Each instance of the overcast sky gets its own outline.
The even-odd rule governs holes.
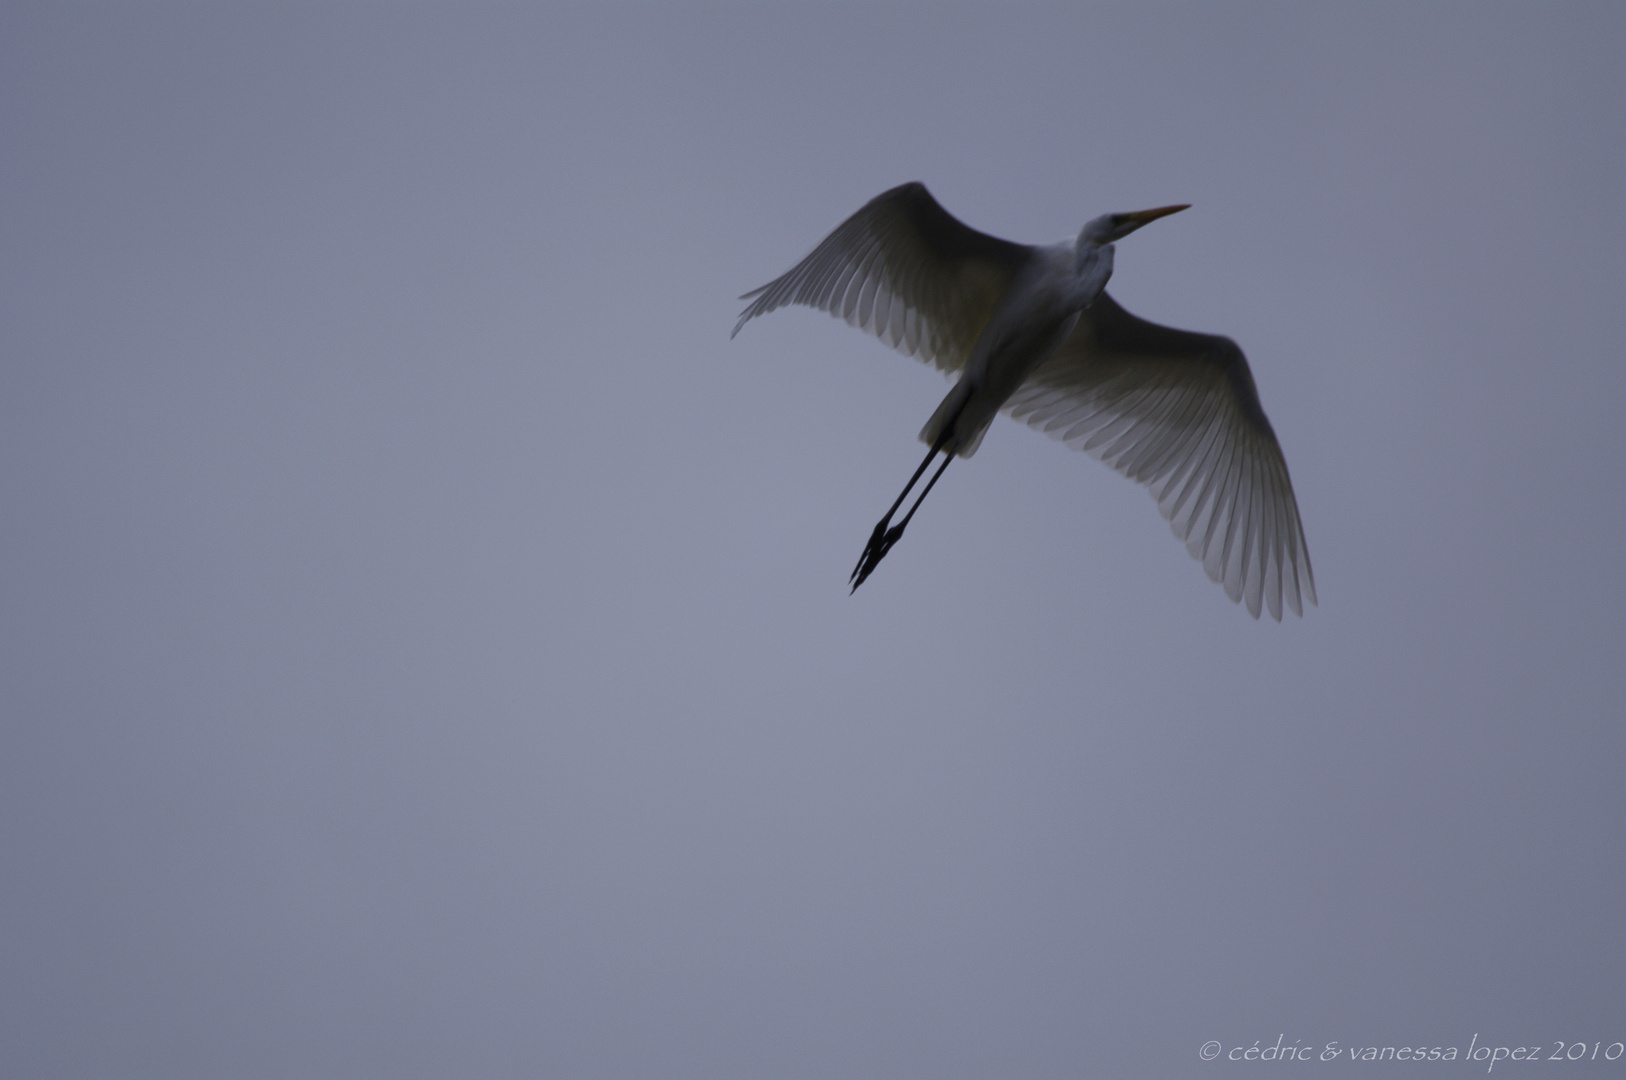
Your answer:
[[[1227,1063],[1249,1045],[1541,1048],[1626,1041],[1626,427],[1626,7],[1605,5],[933,6],[5,5],[0,25],[0,1075],[22,1078],[970,1078],[1479,1075],[1486,1064]],[[922,453],[916,434],[947,388],[941,376],[819,312],[781,311],[728,338],[744,292],[782,273],[873,194],[918,178],[965,223],[1024,243],[1062,240],[1100,212],[1194,203],[1119,244],[1112,294],[1137,315],[1238,340],[1292,469],[1321,601],[1302,618],[1254,621],[1191,561],[1146,492],[1089,458],[1002,417],[974,459],[948,470],[901,544],[855,597],[845,583],[866,536]],[[1496,1076],[1622,1076],[1599,1060],[1497,1065]]]

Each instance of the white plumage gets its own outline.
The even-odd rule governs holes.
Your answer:
[[[949,460],[972,455],[999,410],[1097,458],[1150,489],[1163,515],[1207,573],[1257,618],[1264,607],[1279,621],[1283,605],[1302,615],[1302,599],[1315,603],[1313,574],[1284,457],[1260,403],[1246,359],[1231,339],[1158,326],[1129,314],[1103,290],[1112,272],[1113,242],[1183,205],[1095,218],[1073,242],[1037,247],[1012,243],[972,230],[949,215],[920,183],[887,191],[856,212],[788,273],[749,294],[734,334],[750,319],[792,303],[822,309],[959,379],[920,434],[931,450],[897,502],[877,526],[852,576],[855,590],[890,549]],[[890,526],[892,515],[938,452],[946,458],[900,525]]]

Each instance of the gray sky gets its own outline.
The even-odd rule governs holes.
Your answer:
[[[1619,5],[988,7],[522,8],[9,4],[0,16],[0,1072],[9,1077],[1249,1077],[1273,1066],[1199,1059],[1201,1044],[1507,1047],[1626,1041],[1624,428],[1626,401],[1626,16]],[[1194,203],[1120,244],[1113,295],[1144,318],[1233,336],[1246,350],[1296,483],[1322,603],[1301,620],[1255,622],[1204,577],[1139,489],[1091,459],[1002,418],[974,460],[950,469],[893,555],[854,598],[845,578],[870,528],[915,464],[943,379],[821,313],[782,311],[727,340],[743,292],[783,272],[868,197],[915,178],[973,227],[1026,242],[1059,240],[1102,211]],[[1600,1061],[1498,1065],[1515,1076],[1621,1076]],[[1365,1065],[1363,1074],[1479,1075],[1461,1063]],[[1294,1076],[1355,1068],[1294,1062]]]

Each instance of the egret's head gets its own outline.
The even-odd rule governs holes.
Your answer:
[[[1093,219],[1084,226],[1077,241],[1081,247],[1086,245],[1101,246],[1112,243],[1126,236],[1151,221],[1189,208],[1189,204],[1180,204],[1129,213],[1110,213]]]

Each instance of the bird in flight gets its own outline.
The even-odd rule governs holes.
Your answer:
[[[1146,322],[1123,309],[1104,290],[1113,268],[1114,242],[1156,219],[1189,208],[1181,205],[1095,217],[1074,240],[1046,246],[1020,245],[981,233],[954,219],[917,181],[886,191],[855,212],[788,273],[740,298],[749,301],[730,338],[752,318],[795,303],[823,310],[958,379],[919,435],[930,450],[894,504],[874,529],[849,580],[855,592],[895,544],[953,457],[970,458],[1000,410],[1090,454],[1149,489],[1175,534],[1233,601],[1243,601],[1256,619],[1264,606],[1280,621],[1283,604],[1302,616],[1302,599],[1316,602],[1311,566],[1286,464],[1240,348],[1227,337],[1178,330]],[[908,495],[939,453],[943,460],[901,522],[891,523]]]

